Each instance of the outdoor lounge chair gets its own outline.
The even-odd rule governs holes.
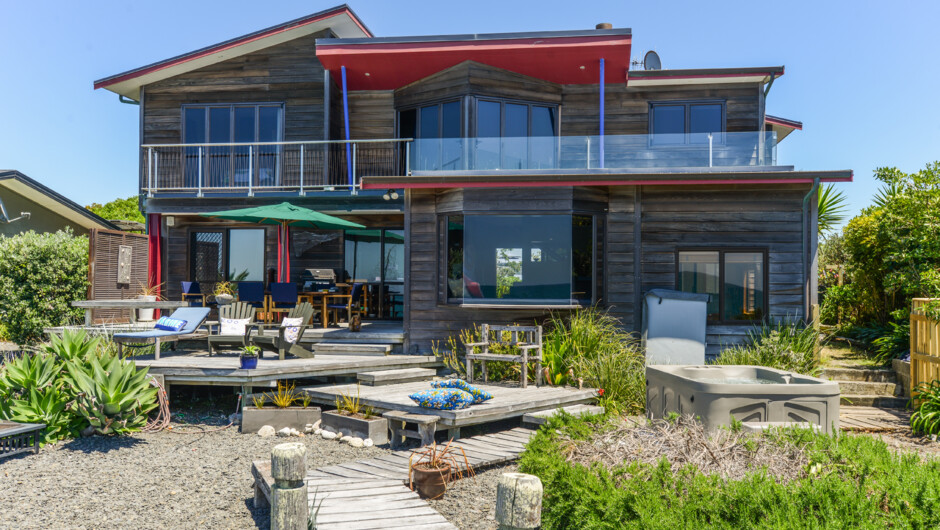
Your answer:
[[[184,307],[175,310],[169,318],[186,321],[185,326],[179,331],[170,331],[155,329],[138,332],[115,333],[111,339],[118,345],[118,355],[123,357],[123,344],[155,344],[155,359],[159,359],[161,342],[175,342],[182,336],[192,334],[203,325],[209,314],[211,308],[197,307]]]
[[[208,348],[210,356],[217,350],[223,347],[236,348],[240,348],[247,345],[246,338],[247,333],[232,335],[221,335],[221,319],[250,319],[248,325],[250,326],[255,318],[256,314],[255,308],[245,302],[233,302],[231,304],[220,306],[219,311],[220,323],[209,325]],[[217,327],[214,335],[213,331],[213,327]]]
[[[286,328],[280,324],[254,324],[247,327],[246,335],[248,343],[259,347],[264,350],[276,351],[280,360],[284,360],[288,352],[296,357],[313,358],[314,353],[298,345],[315,312],[313,306],[308,302],[302,302],[291,309],[285,318],[303,318],[302,323],[299,327],[296,339],[292,341],[285,336]],[[264,334],[264,329],[277,329],[277,334]],[[258,330],[258,335],[252,335],[252,330]]]

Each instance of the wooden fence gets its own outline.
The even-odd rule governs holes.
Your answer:
[[[915,388],[920,382],[929,383],[940,378],[940,321],[929,318],[925,313],[926,306],[931,303],[940,305],[940,299],[917,298],[913,300],[910,321],[911,375],[911,389]]]

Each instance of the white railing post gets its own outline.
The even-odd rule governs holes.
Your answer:
[[[153,159],[152,161],[153,147],[148,147],[147,173],[148,193],[148,197],[153,197]]]
[[[357,195],[357,186],[358,178],[356,170],[357,150],[357,143],[353,142],[352,145],[352,172],[353,180],[351,190],[352,195]]]
[[[410,160],[411,158],[411,141],[405,141],[405,174],[409,177],[411,174]]]
[[[159,174],[159,151],[154,154],[154,186],[157,187],[159,186],[158,182]]]
[[[305,144],[300,144],[300,171],[299,184],[300,188],[299,193],[300,196],[304,196],[304,162]]]
[[[202,190],[203,164],[203,148],[199,146],[198,151],[198,160],[197,168],[198,173],[197,182],[197,197],[203,197]]]
[[[586,169],[591,169],[590,156],[591,158],[590,152],[591,154],[591,137],[587,135],[586,140],[587,149],[586,154]]]
[[[709,168],[713,167],[713,138],[712,133],[708,133],[709,149]]]
[[[249,160],[248,158],[249,163],[248,195],[249,197],[253,196],[253,152],[252,147],[254,146],[249,145]]]

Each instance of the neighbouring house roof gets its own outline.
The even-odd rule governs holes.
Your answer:
[[[777,141],[778,143],[795,130],[802,130],[803,126],[802,122],[769,115],[765,115],[765,124],[769,125],[771,130],[777,134]]]
[[[852,182],[853,170],[821,171],[802,171],[784,170],[764,171],[742,170],[719,170],[708,171],[658,173],[626,172],[622,170],[594,171],[590,173],[566,171],[548,171],[530,174],[524,170],[517,171],[439,172],[432,175],[422,175],[362,177],[362,189],[419,189],[525,187],[607,186],[632,185],[700,185],[755,184],[793,184],[812,183],[817,177],[822,182]]]
[[[624,83],[629,66],[632,34],[629,28],[616,29],[453,35],[444,35],[355,39],[317,39],[317,56],[326,69],[339,78],[341,67],[346,67],[347,86],[349,90],[386,90],[398,88],[466,61],[474,61],[532,77],[562,84],[595,84],[599,82],[600,59],[605,59],[605,83]]]
[[[344,4],[200,49],[95,81],[94,89],[103,88],[136,100],[141,86],[172,77],[203,67],[328,29],[340,37],[371,37],[372,33],[360,20],[350,7]]]
[[[632,87],[643,87],[689,85],[743,83],[769,83],[773,78],[782,76],[785,70],[784,66],[771,66],[767,67],[723,68],[685,69],[641,70],[634,70],[629,72],[627,84]]]
[[[69,221],[88,229],[96,228],[116,230],[120,228],[67,198],[16,170],[0,170],[0,191],[7,189],[60,215]],[[20,212],[7,212],[14,216]]]

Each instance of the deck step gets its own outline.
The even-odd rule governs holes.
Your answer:
[[[896,374],[893,370],[885,369],[851,368],[827,368],[822,371],[821,378],[837,381],[851,381],[874,382],[888,382],[892,383],[896,382]]]
[[[562,411],[572,415],[591,415],[604,413],[605,409],[600,406],[582,404],[578,404],[559,408],[551,409],[525,414],[523,417],[523,423],[531,425],[540,425],[545,423],[552,417]]]
[[[384,370],[358,373],[356,378],[363,384],[373,386],[377,386],[422,381],[431,379],[437,375],[436,370],[427,368],[409,368],[403,369]]]
[[[841,393],[848,395],[874,395],[890,397],[894,397],[898,395],[899,385],[893,382],[848,381],[840,380],[838,382]]]
[[[326,355],[347,355],[370,356],[385,356],[391,353],[393,346],[389,344],[343,343],[332,343],[323,342],[311,344],[310,348],[315,354]]]
[[[844,394],[841,397],[841,401],[840,405],[843,407],[867,407],[890,408],[905,408],[908,402],[908,398],[878,395],[866,395]]]

